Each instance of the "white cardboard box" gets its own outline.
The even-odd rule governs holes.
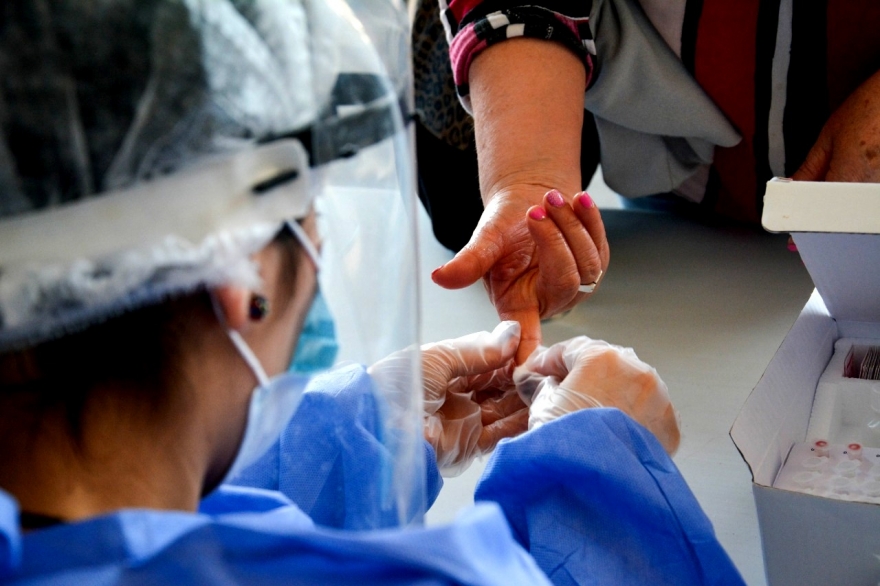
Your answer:
[[[831,357],[835,340],[841,337],[880,339],[880,184],[811,183],[777,179],[768,183],[764,201],[763,226],[772,232],[791,232],[816,289],[748,398],[731,429],[731,437],[751,470],[768,584],[773,585],[877,585],[880,581],[880,505],[838,500],[771,487],[793,444],[805,441],[817,383]]]

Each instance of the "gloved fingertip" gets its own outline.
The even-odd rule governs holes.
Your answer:
[[[507,320],[500,323],[493,330],[492,335],[497,341],[499,346],[505,356],[514,354],[519,344],[520,339],[521,327],[519,323],[515,321]]]
[[[521,326],[518,321],[510,320],[506,320],[499,323],[494,329],[492,333],[495,336],[499,338],[506,338],[510,337],[519,339],[521,332]]]

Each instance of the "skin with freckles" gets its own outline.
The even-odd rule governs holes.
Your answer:
[[[792,177],[796,180],[848,182],[880,182],[880,71],[862,84],[834,113],[825,125],[816,143],[808,154],[804,163]]]

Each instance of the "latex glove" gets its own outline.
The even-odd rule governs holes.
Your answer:
[[[507,321],[500,324],[491,332],[478,332],[461,337],[423,345],[421,350],[424,396],[424,435],[435,450],[439,467],[444,476],[454,476],[464,471],[477,456],[490,452],[501,439],[517,435],[527,430],[528,410],[519,397],[513,384],[514,355],[519,343],[520,326],[517,322]],[[400,366],[408,368],[410,357],[404,351],[393,354],[367,369],[373,377],[388,380]]]
[[[856,89],[833,114],[823,128],[816,143],[810,151],[801,167],[791,177],[796,180],[852,182],[880,182],[880,71]]]
[[[540,320],[569,309],[590,295],[578,291],[580,285],[596,282],[608,268],[609,248],[599,210],[586,193],[579,194],[569,203],[560,192],[553,190],[536,194],[534,186],[516,186],[495,194],[487,205],[471,240],[452,260],[432,273],[433,281],[446,288],[466,287],[482,277],[489,296],[501,318],[518,321],[524,329],[516,361],[521,362],[537,347],[541,339]]]
[[[671,403],[666,385],[660,378],[655,369],[639,359],[631,348],[626,348],[582,336],[535,351],[515,372],[514,378],[518,391],[526,404],[530,405],[529,430],[564,415],[582,409],[596,407],[615,407],[626,413],[654,434],[671,456],[677,450],[680,440],[678,417]]]

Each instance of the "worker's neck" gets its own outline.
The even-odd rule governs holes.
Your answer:
[[[206,460],[203,443],[183,426],[179,426],[166,408],[160,413],[153,407],[132,408],[130,398],[122,391],[102,394],[102,400],[89,402],[84,410],[79,431],[74,431],[62,410],[50,412],[37,419],[15,416],[14,411],[6,410],[0,417],[0,440],[5,447],[0,454],[0,486],[16,498],[23,512],[72,522],[123,508],[144,508],[193,511],[198,506],[205,474]]]

